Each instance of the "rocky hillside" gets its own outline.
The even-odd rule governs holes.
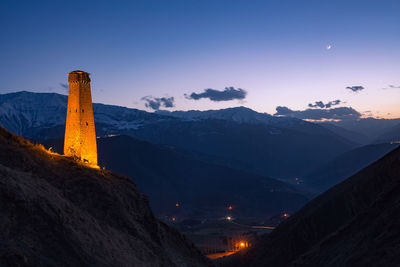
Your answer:
[[[389,152],[398,147],[398,144],[382,143],[384,144],[372,144],[356,148],[340,155],[328,163],[318,167],[308,175],[303,178],[304,180],[303,186],[315,192],[322,192],[341,182],[379,159]]]
[[[283,223],[269,235],[264,237],[251,249],[226,260],[224,266],[347,266],[400,266],[400,149],[397,148],[384,157],[313,200],[302,209]]]
[[[209,263],[193,245],[181,234],[155,219],[149,207],[147,198],[139,192],[131,179],[105,171],[80,166],[71,159],[49,153],[39,146],[35,146],[24,140],[11,134],[0,127],[0,266],[208,266]]]

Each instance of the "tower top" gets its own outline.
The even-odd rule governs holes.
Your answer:
[[[69,73],[68,72],[69,77],[69,79],[68,77],[69,82],[76,81],[85,81],[90,82],[90,78],[89,77],[90,73],[85,72],[80,70],[76,70]]]

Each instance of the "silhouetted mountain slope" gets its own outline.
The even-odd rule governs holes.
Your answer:
[[[89,168],[79,165],[71,159],[56,155],[49,154],[38,146],[34,146],[21,138],[11,135],[0,127],[0,266],[209,266],[208,261],[181,234],[155,219],[148,205],[148,200],[138,191],[131,179],[108,172]]]
[[[375,143],[382,142],[395,142],[400,143],[400,124],[397,124],[386,131],[377,137],[374,141]]]
[[[348,130],[354,132],[358,133],[368,138],[367,143],[372,143],[380,136],[392,128],[400,123],[400,119],[387,119],[365,118],[355,120],[344,120],[335,122],[335,121],[329,122],[332,124]],[[379,140],[379,143],[388,142],[388,141]]]
[[[184,210],[187,213],[197,213],[206,212],[206,216],[215,215],[224,216],[227,204],[234,205],[236,214],[243,216],[253,216],[266,217],[284,211],[291,213],[303,206],[310,198],[309,194],[294,187],[277,180],[214,164],[207,163],[195,158],[183,151],[171,147],[156,145],[127,136],[114,136],[116,137],[102,138],[98,139],[99,164],[109,169],[132,177],[140,190],[146,193],[149,197],[151,205],[157,214],[169,214],[176,215]],[[179,210],[174,204],[180,203]],[[61,142],[59,142],[58,149],[62,148]]]
[[[172,121],[149,125],[144,128],[139,128],[130,134],[140,139],[159,144],[169,144],[205,155],[204,160],[211,159],[220,164],[267,176],[279,178],[291,178],[304,175],[312,170],[315,165],[321,164],[346,151],[350,150],[354,145],[345,139],[338,136],[318,125],[303,126],[314,129],[307,132],[303,129],[299,130],[284,128],[279,128],[264,124],[239,123],[222,120],[207,119],[196,121]]]
[[[319,167],[310,174],[304,177],[304,186],[309,189],[318,192],[324,191],[354,174],[363,168],[374,162],[398,146],[398,144],[374,144],[357,148],[340,155],[330,162],[329,163]]]
[[[399,231],[400,223],[400,200],[398,196],[400,189],[399,184],[393,186],[392,190],[388,192],[378,199],[368,210],[356,217],[353,221],[330,236],[309,252],[301,257],[295,262],[294,266],[378,266],[387,267],[400,265],[400,235]]]
[[[323,127],[328,129],[334,133],[356,144],[362,145],[366,145],[370,142],[370,138],[367,136],[361,133],[353,131],[348,130],[330,123],[319,123],[319,125],[323,126]]]
[[[282,223],[269,235],[264,237],[254,247],[227,260],[224,266],[272,266],[276,267],[285,266],[400,266],[400,149],[398,148],[384,157],[310,202],[298,212]]]
[[[264,113],[259,113],[244,107],[231,108],[218,110],[177,112],[157,114],[129,108],[100,104],[93,104],[96,127],[96,135],[101,136],[107,136],[113,134],[124,134],[154,143],[172,145],[200,154],[202,160],[276,178],[292,178],[305,175],[311,171],[315,165],[321,164],[344,152],[353,148],[355,144],[325,128],[319,125],[294,118],[272,116]],[[13,132],[32,139],[39,139],[62,138],[64,134],[67,100],[67,96],[57,94],[41,93],[19,92],[0,95],[0,125]]]

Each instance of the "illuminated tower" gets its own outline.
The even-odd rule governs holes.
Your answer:
[[[97,165],[97,149],[95,129],[91,93],[89,73],[78,71],[73,71],[68,74],[69,90],[67,115],[64,144],[64,154],[68,156],[75,156],[92,165]]]

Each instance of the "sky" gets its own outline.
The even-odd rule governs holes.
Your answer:
[[[73,1],[16,1],[2,0],[0,4],[0,93],[22,91],[66,93],[67,73],[77,69],[91,73],[92,83],[92,94],[94,102],[118,105],[151,111],[158,108],[167,110],[216,109],[239,106],[245,106],[260,112],[275,113],[278,106],[295,111],[310,109],[327,109],[339,107],[351,107],[361,113],[381,117],[400,117],[400,0],[355,1],[296,0],[256,1],[215,0]]]

